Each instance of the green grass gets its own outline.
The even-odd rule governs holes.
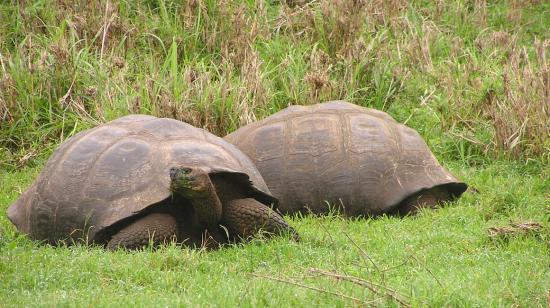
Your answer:
[[[167,247],[156,251],[112,252],[82,246],[53,248],[35,243],[18,234],[5,215],[0,215],[0,306],[178,306],[351,306],[357,304],[346,295],[380,306],[397,306],[396,300],[372,293],[366,286],[310,272],[313,267],[363,279],[392,288],[412,306],[547,306],[550,291],[550,117],[548,103],[550,64],[550,4],[546,1],[521,2],[515,1],[397,1],[387,2],[367,1],[317,1],[302,7],[290,7],[279,2],[225,1],[204,0],[184,2],[155,0],[105,2],[37,0],[33,1],[5,1],[0,4],[0,213],[5,210],[34,179],[53,150],[67,138],[84,129],[129,113],[143,113],[180,119],[220,135],[293,104],[311,104],[336,98],[386,111],[397,120],[419,131],[441,163],[479,192],[468,192],[459,200],[438,211],[425,211],[416,217],[345,220],[337,216],[287,218],[303,237],[299,244],[284,238],[228,247],[212,252]],[[488,228],[507,226],[511,221],[536,221],[544,227],[536,232],[489,238]]]
[[[394,301],[372,293],[363,286],[314,275],[312,268],[332,271],[365,279],[394,289],[413,306],[510,306],[545,306],[550,288],[550,234],[547,223],[550,217],[548,179],[526,171],[522,165],[496,163],[490,167],[453,169],[477,188],[479,193],[468,193],[457,202],[436,211],[424,211],[418,217],[345,220],[337,216],[291,218],[290,222],[303,237],[298,243],[285,238],[227,247],[216,251],[199,251],[172,246],[155,251],[127,252],[109,252],[102,249],[78,246],[57,248],[41,246],[17,234],[4,216],[0,220],[1,233],[0,246],[0,297],[2,305],[35,306],[73,305],[82,306],[110,305],[167,306],[181,305],[250,306],[350,306],[353,300],[261,277],[281,279],[342,294],[382,305],[395,305]],[[36,175],[38,168],[30,168],[1,176],[0,207],[5,208]],[[487,228],[507,225],[509,220],[520,221],[532,220],[545,223],[544,229],[537,233],[493,239],[488,236]]]

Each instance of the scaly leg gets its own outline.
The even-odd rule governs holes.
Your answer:
[[[155,246],[167,243],[178,238],[178,228],[176,220],[172,215],[163,213],[152,213],[133,222],[116,233],[107,244],[107,249],[116,249],[120,248],[131,249],[137,249],[147,247],[150,242]]]
[[[286,222],[281,216],[270,208],[254,199],[249,198],[243,199],[235,199],[228,202],[224,207],[221,224],[227,227],[230,235],[247,239],[255,235],[261,230],[271,234],[280,234],[286,232],[290,233],[295,240],[300,240],[297,232],[290,226]]]

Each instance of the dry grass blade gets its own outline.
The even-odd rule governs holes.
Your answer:
[[[330,244],[334,249],[335,247],[335,241],[328,229],[321,221],[322,220],[316,220],[316,221],[318,224],[324,231],[328,236],[330,240]],[[338,254],[335,254],[334,257],[334,263],[336,267],[338,263]],[[311,214],[311,210],[309,210],[310,212]],[[336,249],[333,250],[337,251]]]
[[[476,137],[469,137],[462,134],[453,132],[451,130],[450,134],[458,138],[459,138],[463,139],[473,144],[479,145],[482,146],[487,146],[486,144],[476,139],[474,138]]]
[[[539,232],[542,228],[541,224],[537,222],[527,221],[523,222],[510,222],[509,226],[496,227],[492,227],[488,228],[489,236],[493,238],[512,235],[519,234],[524,234],[535,233]]]
[[[372,263],[376,270],[382,278],[383,281],[384,279],[384,272],[380,270],[380,269],[376,263],[374,261],[358,244],[345,232],[343,232],[344,234],[360,252],[364,257]]]
[[[289,284],[293,285],[307,289],[316,291],[341,297],[353,301],[357,304],[366,305],[370,305],[379,300],[378,299],[373,301],[366,301],[338,292],[331,291],[307,285],[293,281],[275,277],[270,276],[266,276],[253,273],[251,275],[255,277],[267,279],[275,281]]]
[[[541,41],[535,40],[533,44],[537,57],[530,57],[526,47],[516,47],[510,50],[510,55],[504,65],[501,78],[503,89],[502,93],[488,92],[485,114],[491,121],[495,131],[494,139],[501,152],[517,157],[524,155],[537,155],[545,152],[550,130],[548,123],[548,111],[550,87],[548,81],[550,73],[550,67],[547,62],[545,55],[550,44],[550,40]]]
[[[429,273],[432,278],[434,278],[440,287],[444,288],[443,284],[441,282],[429,268],[425,266],[423,266],[425,270]],[[421,264],[419,260],[413,255],[411,253],[410,257],[416,261],[419,265]]]
[[[22,157],[19,159],[16,165],[17,168],[20,168],[25,166],[28,162],[30,160],[38,155],[38,154],[37,150],[32,149]]]
[[[382,285],[354,276],[344,275],[337,273],[315,268],[311,268],[309,272],[321,274],[338,280],[343,280],[351,282],[365,287],[370,290],[374,293],[378,295],[387,297],[406,307],[411,307],[411,305],[405,301],[402,297],[397,291],[386,286]]]

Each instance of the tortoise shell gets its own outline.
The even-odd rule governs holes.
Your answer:
[[[226,173],[234,175],[234,180],[247,186],[252,197],[267,205],[275,202],[260,174],[248,157],[231,144],[203,130],[176,120],[143,115],[129,115],[91,129],[80,132],[63,143],[53,154],[36,180],[8,210],[8,217],[20,232],[27,234],[33,239],[54,243],[67,239],[85,238],[89,242],[97,242],[103,232],[117,223],[136,215],[155,204],[171,198],[170,183],[170,168],[180,166],[201,167],[210,173]]]
[[[423,190],[438,187],[445,187],[454,199],[466,191],[467,185],[461,182],[440,165],[422,138],[416,131],[397,122],[390,116],[383,112],[358,106],[342,101],[332,101],[310,106],[291,106],[258,122],[247,125],[226,136],[226,140],[236,145],[253,160],[274,196],[279,199],[279,210],[284,213],[307,212],[322,213],[327,212],[329,204],[339,208],[348,216],[376,215],[392,211],[408,197]]]

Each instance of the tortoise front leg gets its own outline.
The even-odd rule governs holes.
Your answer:
[[[254,199],[250,198],[236,199],[228,201],[224,206],[221,223],[223,226],[227,227],[230,235],[246,239],[254,236],[261,230],[273,235],[279,235],[285,233],[290,233],[295,240],[299,239],[297,232],[290,226],[286,222],[281,216],[270,208]]]
[[[172,215],[163,213],[152,213],[133,222],[116,233],[107,244],[107,249],[116,249],[120,248],[131,249],[137,249],[147,247],[150,242],[155,246],[161,245],[177,239],[178,235],[178,228],[176,220]]]

